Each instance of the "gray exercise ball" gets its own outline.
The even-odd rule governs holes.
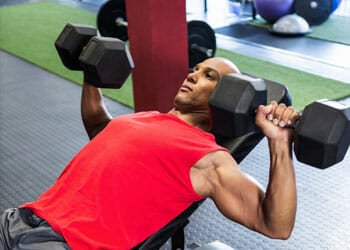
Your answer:
[[[296,14],[290,14],[282,17],[277,20],[272,26],[270,30],[272,33],[280,35],[288,35],[292,36],[303,35],[310,33],[312,31],[307,21],[302,17]]]

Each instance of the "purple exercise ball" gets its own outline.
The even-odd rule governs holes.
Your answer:
[[[294,0],[254,0],[254,5],[257,13],[264,19],[269,23],[273,23],[283,16],[294,13]]]

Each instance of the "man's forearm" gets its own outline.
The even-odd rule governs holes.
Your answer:
[[[101,90],[89,84],[84,81],[82,89],[81,104],[81,114],[83,123],[86,130],[88,134],[90,139],[91,139],[103,129],[108,123],[112,118],[104,104],[102,95]]]
[[[290,143],[283,141],[269,141],[270,155],[271,166],[270,167],[270,176],[265,198],[263,203],[263,207],[265,222],[266,225],[273,234],[275,233],[279,235],[278,237],[287,238],[290,236],[294,225],[296,212],[297,200],[296,184]]]

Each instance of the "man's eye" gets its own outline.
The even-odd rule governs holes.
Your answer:
[[[215,76],[214,76],[210,74],[206,74],[206,76],[207,78],[212,80],[215,79]]]

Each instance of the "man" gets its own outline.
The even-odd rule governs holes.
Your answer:
[[[273,238],[288,239],[294,225],[296,209],[296,184],[291,154],[292,132],[287,126],[295,122],[299,115],[293,108],[274,102],[267,106],[260,106],[257,111],[256,122],[268,139],[270,154],[270,179],[266,192],[251,178],[244,174],[227,150],[217,145],[213,136],[207,132],[211,128],[208,113],[208,100],[219,79],[225,74],[239,72],[236,66],[223,58],[211,58],[197,65],[184,81],[174,99],[174,106],[168,113],[164,114],[154,111],[126,115],[113,119],[104,105],[100,90],[85,82],[82,89],[81,110],[83,123],[91,140],[71,161],[54,184],[35,201],[6,211],[1,218],[0,239],[4,248],[31,249],[131,249],[164,226],[194,202],[207,197],[213,199],[218,208],[226,217],[251,229]]]

